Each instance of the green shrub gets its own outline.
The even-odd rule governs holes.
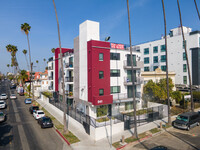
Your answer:
[[[108,108],[107,105],[101,105],[103,106],[98,106],[97,109],[97,117],[106,116],[108,112]]]
[[[182,96],[180,91],[176,91],[172,92],[171,98],[172,97],[174,100],[175,98],[176,103],[180,103]]]
[[[198,91],[193,91],[193,99],[199,100],[200,102],[200,92]]]
[[[40,94],[42,94],[46,97],[48,98],[52,98],[53,96],[53,94],[51,92],[45,91]]]

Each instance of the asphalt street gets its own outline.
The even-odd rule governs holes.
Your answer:
[[[155,136],[145,141],[133,146],[128,146],[123,150],[148,150],[154,148],[158,146],[164,146],[168,148],[170,150],[200,150],[200,126],[196,126],[189,131],[177,129],[175,128],[170,129],[170,130],[163,133]]]
[[[7,119],[4,123],[0,123],[0,150],[53,150],[59,150],[70,149],[68,146],[61,138],[56,132],[53,128],[41,129],[37,122],[29,112],[29,107],[32,105],[28,104],[24,104],[24,96],[21,96],[17,95],[17,99],[15,100],[10,100],[9,97],[6,101],[7,105],[7,109],[0,110],[7,114]],[[17,91],[13,90],[10,90],[8,81],[5,81],[0,83],[0,94],[5,93],[10,97],[10,93],[14,93]]]

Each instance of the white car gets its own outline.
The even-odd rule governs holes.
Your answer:
[[[9,97],[5,94],[1,94],[0,100],[1,98],[3,100],[8,98]]]
[[[5,101],[1,100],[0,101],[0,109],[2,109],[6,108],[6,104]]]
[[[36,120],[41,118],[45,116],[45,114],[42,110],[38,110],[33,112],[33,116]]]
[[[10,97],[10,99],[17,99],[16,94],[11,94]]]

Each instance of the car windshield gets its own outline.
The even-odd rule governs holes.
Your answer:
[[[43,121],[46,122],[51,122],[50,118],[44,118]]]
[[[177,118],[179,120],[183,121],[188,122],[188,117],[179,115]]]
[[[33,107],[33,110],[38,110],[40,108],[38,107]]]
[[[4,116],[3,112],[0,112],[0,116]]]
[[[4,102],[0,102],[0,104],[4,104]]]
[[[11,96],[17,96],[15,94],[11,94]]]
[[[38,112],[38,114],[44,114],[44,112]]]
[[[6,96],[6,94],[2,94],[2,96]]]
[[[31,99],[26,99],[27,101],[31,101]]]

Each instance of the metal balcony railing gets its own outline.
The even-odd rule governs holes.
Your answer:
[[[65,80],[66,78],[66,82],[73,82],[73,77],[66,77]]]
[[[140,69],[144,67],[144,62],[142,61],[136,61],[136,64],[132,67],[135,69]],[[124,68],[127,69],[131,69],[131,64],[127,63],[127,60],[124,60]]]
[[[65,68],[73,68],[73,62],[70,62],[65,64]]]
[[[53,70],[53,66],[49,66],[48,69],[49,70]]]
[[[53,80],[53,77],[51,76],[48,77],[49,80]]]
[[[144,83],[144,79],[141,77],[136,77],[136,79],[134,83],[136,84],[134,85],[139,85]],[[124,84],[127,85],[132,85],[132,80],[130,78],[126,77],[124,77]]]

